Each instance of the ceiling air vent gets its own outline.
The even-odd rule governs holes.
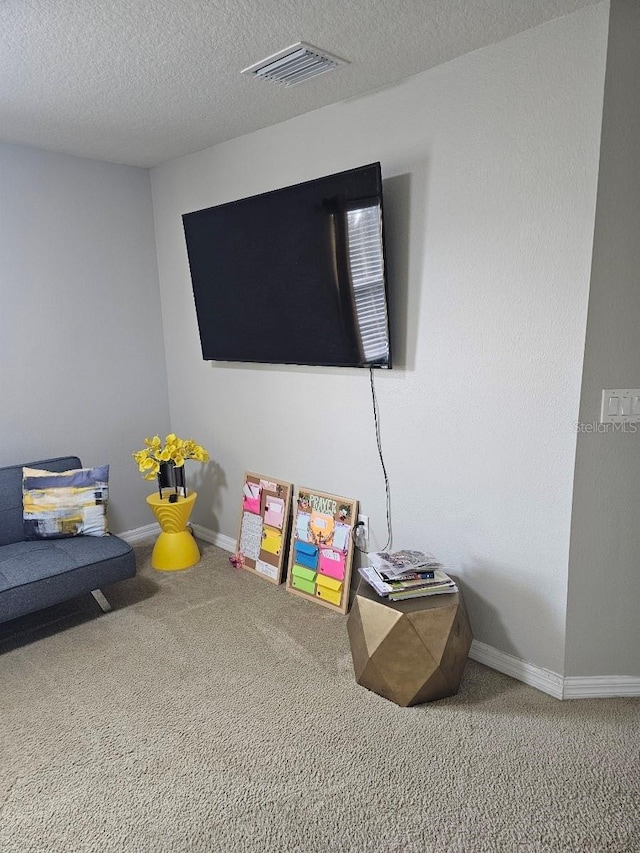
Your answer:
[[[299,42],[243,70],[241,73],[268,80],[288,86],[292,86],[325,72],[333,70],[339,66],[347,62],[343,60],[308,44]]]

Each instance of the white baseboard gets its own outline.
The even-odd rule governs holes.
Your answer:
[[[235,552],[237,547],[237,540],[198,524],[193,524],[192,526],[195,536],[203,540],[219,547],[231,553]]]
[[[640,677],[628,676],[604,676],[564,677],[556,673],[527,662],[473,639],[469,657],[475,660],[559,699],[574,699],[632,697],[640,697]]]
[[[591,677],[565,677],[564,682],[564,693],[563,698],[599,698],[622,697],[640,697],[640,677],[628,676],[595,676]]]
[[[236,540],[225,535],[198,524],[193,524],[192,528],[195,536],[203,540],[232,553],[236,551]],[[161,529],[158,523],[150,523],[150,524],[130,530],[117,533],[116,535],[131,544],[137,543],[157,537],[161,531]]]
[[[150,524],[130,530],[116,533],[116,535],[130,544],[137,543],[148,539],[155,538],[160,533],[161,529],[158,523],[150,523]]]
[[[529,663],[473,639],[469,656],[475,660],[559,699],[563,699],[563,677],[556,673]]]

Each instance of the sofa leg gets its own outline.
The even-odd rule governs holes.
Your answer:
[[[110,604],[100,589],[90,591],[92,595],[104,613],[113,610]]]

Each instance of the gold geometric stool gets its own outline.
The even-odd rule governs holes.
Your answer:
[[[183,570],[196,564],[200,558],[200,552],[192,534],[187,528],[188,521],[197,497],[197,493],[192,491],[187,497],[178,496],[178,500],[170,504],[167,498],[162,499],[156,494],[149,495],[146,499],[162,529],[156,541],[152,554],[152,567],[164,571],[174,571]]]
[[[461,591],[394,602],[380,597],[363,579],[359,585],[347,623],[348,632],[356,680],[361,685],[403,707],[424,703],[455,694],[459,687],[472,639],[472,633]]]

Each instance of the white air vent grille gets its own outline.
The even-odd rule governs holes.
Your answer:
[[[308,44],[299,42],[243,70],[241,73],[268,80],[287,86],[292,86],[328,71],[336,69],[339,65],[347,64],[345,60],[340,59]]]

